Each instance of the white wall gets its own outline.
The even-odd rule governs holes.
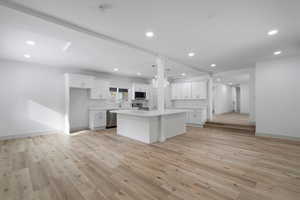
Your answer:
[[[257,63],[256,68],[256,118],[257,134],[270,134],[274,136],[300,137],[300,56],[295,57],[282,58],[272,61],[266,61]]]
[[[64,77],[63,73],[78,73],[96,76],[98,78],[110,80],[112,85],[117,86],[131,86],[131,82],[140,82],[147,83],[147,81],[143,79],[137,79],[125,77],[108,75],[110,74],[83,71],[71,69],[62,69],[35,64],[25,63],[21,62],[5,61],[1,60],[0,63],[0,83],[1,87],[0,92],[0,138],[10,138],[56,131],[62,131],[64,127],[65,99]],[[99,103],[93,103],[94,107]],[[87,122],[79,122],[80,125]],[[78,113],[75,109],[74,113]]]
[[[233,101],[232,88],[233,87],[222,84],[216,84],[214,88],[214,106],[215,114],[219,114],[231,112],[233,111]]]
[[[250,110],[250,103],[249,88],[249,84],[240,84],[240,113],[247,114],[249,114]]]
[[[252,70],[251,68],[249,75],[250,73],[249,88],[249,106],[250,122],[254,124],[255,124],[256,119],[255,106],[255,98],[256,100],[255,93],[256,88],[255,85],[256,78],[255,75],[255,66]]]
[[[52,69],[48,67],[41,67],[23,63],[2,61],[0,64],[0,83],[1,87],[0,92],[0,137],[7,136],[13,137],[17,135],[26,135],[34,133],[51,131],[56,130],[62,130],[64,125],[63,121],[64,109],[64,80],[63,71],[56,69]]]
[[[233,107],[233,111],[236,112],[237,112],[237,107],[238,109],[237,104],[237,94],[236,87],[232,87],[232,93]]]

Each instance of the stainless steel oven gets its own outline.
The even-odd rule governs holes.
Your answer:
[[[117,125],[117,114],[115,113],[110,112],[113,110],[107,110],[106,117],[106,128],[115,128]]]

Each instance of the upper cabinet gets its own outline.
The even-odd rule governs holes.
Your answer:
[[[191,99],[192,96],[190,95],[192,95],[191,84],[190,82],[186,82],[181,84],[179,85],[181,85],[182,95],[183,99]]]
[[[207,82],[205,81],[201,81],[203,82],[192,82],[191,85],[191,95],[192,99],[206,99],[207,97]]]
[[[171,85],[172,99],[175,100],[182,100],[201,99],[206,99],[207,97],[207,86],[206,81],[201,81],[199,82],[188,82],[178,83],[174,83]]]
[[[68,84],[70,88],[75,88],[90,89],[90,98],[93,99],[108,99],[109,97],[109,82],[104,80],[95,79],[95,77],[86,75],[76,74],[66,74],[65,77],[67,78]]]
[[[90,98],[93,99],[108,99],[109,97],[109,82],[102,80],[95,80],[92,88],[91,89],[90,94]]]
[[[94,84],[94,77],[92,76],[83,75],[75,74],[67,74],[67,76],[69,80],[69,87],[78,88],[93,88]]]
[[[182,93],[181,95],[182,89],[181,91],[180,86],[181,84],[179,83],[173,83],[171,86],[171,98],[174,99],[181,99],[182,97]]]
[[[132,99],[135,99],[135,92],[142,92],[146,94],[146,98],[148,101],[150,94],[150,85],[146,84],[137,83],[133,83],[132,88]]]
[[[134,83],[133,86],[133,91],[136,92],[148,92],[149,90],[149,85],[145,84]]]

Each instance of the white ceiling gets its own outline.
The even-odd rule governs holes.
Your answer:
[[[121,0],[77,0],[75,4],[73,0],[15,0],[15,2],[55,17],[129,43],[179,60],[188,65],[207,70],[212,70],[209,66],[212,62],[218,65],[214,70],[218,72],[228,70],[253,67],[256,61],[273,56],[272,52],[279,49],[283,51],[282,55],[293,54],[300,52],[300,0],[290,0],[286,1],[278,0],[188,0],[184,1],[176,0],[131,0],[127,1]],[[20,60],[25,52],[31,51],[33,56],[31,60],[39,63],[86,68],[103,71],[110,71],[115,67],[119,68],[121,73],[128,75],[133,75],[140,71],[145,76],[153,75],[150,65],[154,63],[154,57],[143,52],[102,40],[62,27],[44,21],[0,6],[0,35],[0,57],[10,59]],[[201,73],[186,66],[172,62],[167,65],[172,69],[171,73],[178,74],[185,72],[189,75],[197,75]],[[68,52],[63,53],[58,49],[70,40],[73,44]],[[37,41],[37,45],[33,48],[24,45],[24,40],[32,39]],[[98,7],[102,3],[111,4],[111,9],[101,12]],[[274,28],[279,29],[279,34],[271,37],[267,35],[267,31]],[[149,30],[155,32],[155,37],[151,39],[145,37],[144,33]],[[192,50],[197,55],[191,58],[186,55]]]
[[[0,58],[5,59],[44,64],[49,66],[78,68],[112,73],[120,75],[136,76],[139,71],[142,77],[149,78],[155,76],[155,71],[152,67],[155,62],[155,57],[146,53],[127,47],[93,37],[50,23],[44,21],[34,17],[20,13],[16,11],[0,6]],[[182,72],[190,75],[201,75],[202,73],[181,64],[176,63],[167,60],[166,64],[171,70],[168,74],[169,76],[180,75]],[[25,44],[29,40],[35,41],[36,45],[32,46]],[[63,49],[68,42],[72,42],[68,50],[64,52]],[[23,54],[31,54],[31,59],[25,58]],[[118,72],[113,71],[114,68],[119,68]]]

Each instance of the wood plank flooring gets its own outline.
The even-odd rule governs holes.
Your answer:
[[[262,138],[212,129],[194,128],[188,128],[188,133],[173,138],[162,144],[147,145],[122,137],[115,135],[115,130],[95,132],[89,132],[73,136],[53,135],[14,140],[0,141],[0,200],[102,200],[184,200],[209,200],[300,200],[300,145],[296,142]]]
[[[214,114],[212,122],[218,122],[223,123],[236,124],[247,125],[251,125],[250,118],[249,114],[244,114],[233,112],[229,112],[231,113],[227,113],[215,115]]]

